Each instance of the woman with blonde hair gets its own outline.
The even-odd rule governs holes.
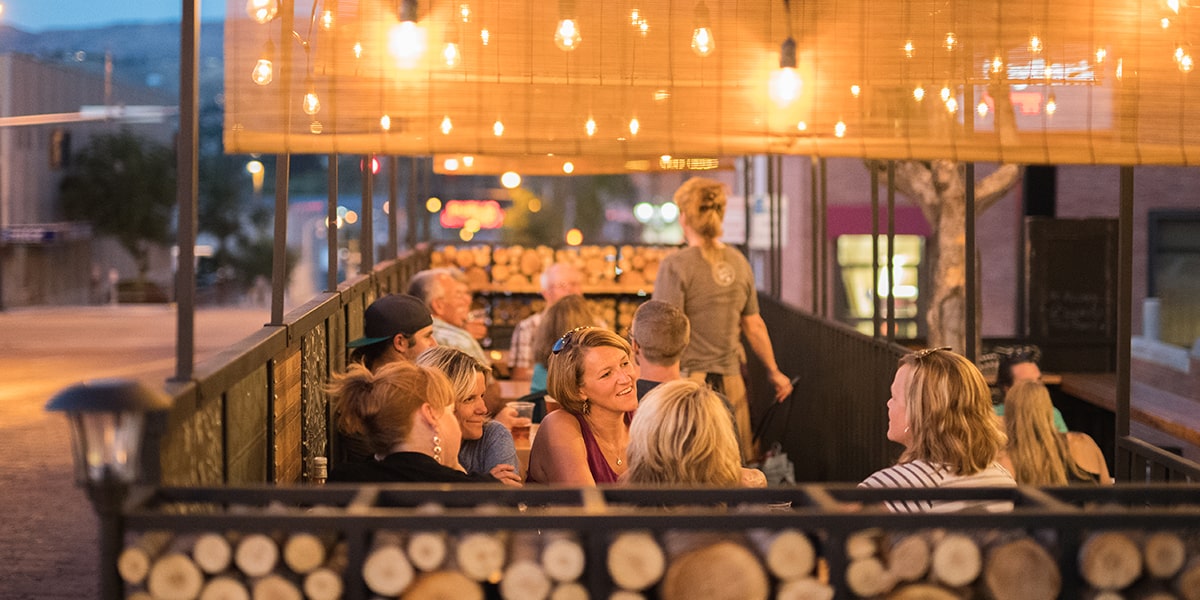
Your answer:
[[[681,359],[681,368],[686,377],[708,384],[727,398],[733,407],[744,460],[755,459],[749,408],[744,383],[741,375],[742,350],[741,335],[745,335],[751,349],[764,366],[776,401],[783,402],[792,393],[792,384],[777,366],[769,334],[759,311],[753,273],[745,256],[721,242],[726,202],[725,186],[720,181],[696,177],[685,182],[674,194],[687,247],[661,261],[655,281],[653,299],[665,301],[683,308],[690,321],[692,329],[690,341]]]
[[[533,441],[527,473],[527,482],[588,486],[606,483],[615,483],[628,466],[626,450],[629,439],[629,422],[638,402],[635,385],[636,375],[629,344],[611,330],[594,327],[580,327],[564,333],[552,347],[548,365],[548,392],[563,408],[546,414]]]
[[[659,384],[644,397],[630,426],[628,451],[629,468],[621,478],[622,482],[631,484],[688,485],[731,487],[746,485],[765,485],[765,478],[746,478],[747,473],[761,476],[760,472],[741,468],[740,454],[728,408],[718,395],[698,382],[682,379]]]
[[[352,364],[344,375],[335,376],[328,389],[336,410],[336,425],[341,432],[366,441],[373,455],[363,462],[352,462],[332,466],[329,481],[370,482],[439,482],[462,483],[496,481],[491,475],[471,476],[458,467],[457,456],[461,440],[461,431],[453,412],[454,396],[449,382],[443,374],[435,369],[403,362],[382,365],[373,373],[362,364]]]
[[[946,348],[933,348],[903,356],[891,387],[891,397],[887,403],[889,422],[887,438],[906,447],[897,465],[878,471],[858,485],[865,487],[882,488],[931,487],[1009,487],[1017,485],[1012,475],[996,461],[1005,444],[1005,439],[996,422],[991,406],[990,391],[982,375],[972,362]],[[888,501],[887,506],[895,512],[951,511],[977,506],[990,511],[1011,510],[1012,502],[998,501],[949,502],[945,501]]]
[[[422,353],[414,362],[418,365],[436,368],[448,377],[454,393],[454,412],[462,432],[462,441],[458,456],[459,465],[470,474],[489,474],[501,482],[517,486],[521,485],[517,453],[512,435],[504,425],[488,418],[488,411],[483,395],[486,389],[486,377],[490,369],[468,354],[456,348],[445,346],[437,346]]]
[[[1005,396],[1005,427],[1008,439],[1006,453],[1001,462],[1013,473],[1018,483],[1032,485],[1065,485],[1071,483],[1112,483],[1103,453],[1090,436],[1079,432],[1059,433],[1054,421],[1053,407],[1049,392],[1042,383],[1030,380],[1022,380],[1014,383]]]

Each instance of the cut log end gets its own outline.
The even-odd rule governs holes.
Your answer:
[[[1147,537],[1144,544],[1145,563],[1146,571],[1153,577],[1163,579],[1173,577],[1182,569],[1187,558],[1187,551],[1185,543],[1178,535],[1168,532],[1157,532]]]
[[[203,575],[200,570],[191,559],[182,554],[173,553],[162,557],[155,561],[148,576],[147,589],[153,597],[159,600],[191,600],[197,597],[203,586]]]
[[[421,575],[401,598],[405,600],[484,600],[484,593],[480,584],[457,571],[436,571]]]
[[[852,560],[846,569],[845,576],[847,587],[855,594],[862,597],[871,597],[886,593],[894,587],[895,581],[894,577],[888,572],[877,558],[871,557]]]
[[[784,582],[780,587],[776,596],[776,600],[832,600],[834,596],[834,591],[832,587],[813,578],[807,577]]]
[[[1079,556],[1080,572],[1085,581],[1097,590],[1118,590],[1127,587],[1142,574],[1142,555],[1138,547],[1127,535],[1116,532],[1105,532],[1090,536],[1080,549]]]
[[[539,564],[525,560],[512,562],[506,569],[499,584],[499,590],[502,597],[506,600],[540,600],[546,598],[551,590],[551,582]]]
[[[642,590],[657,582],[663,575],[665,568],[665,558],[661,548],[652,535],[644,532],[626,532],[617,536],[608,548],[607,567],[610,576],[616,585],[627,590]]]
[[[985,585],[995,600],[1052,600],[1058,597],[1062,587],[1061,574],[1053,557],[1042,546],[1029,539],[1019,539],[994,548],[989,554],[984,576]]]
[[[742,545],[724,541],[683,554],[671,562],[663,581],[661,596],[664,600],[687,600],[701,598],[716,600],[750,600],[767,598],[769,591],[769,580],[761,564],[752,552]]]
[[[386,596],[395,596],[401,593],[412,582],[414,574],[412,567],[398,546],[390,545],[375,548],[367,558],[362,567],[362,573],[363,579],[369,589],[374,593]]]
[[[934,548],[931,565],[935,579],[951,587],[958,587],[966,585],[978,578],[982,567],[982,558],[979,548],[973,540],[963,535],[957,534],[949,534],[937,542]]]

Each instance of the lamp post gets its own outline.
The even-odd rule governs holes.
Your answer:
[[[114,599],[123,597],[121,581],[116,569],[116,558],[121,550],[123,529],[121,509],[131,485],[139,482],[146,413],[168,410],[172,404],[170,397],[137,381],[120,379],[106,379],[77,384],[60,391],[45,406],[48,411],[65,412],[70,424],[76,483],[86,489],[100,522],[100,554],[101,598]]]

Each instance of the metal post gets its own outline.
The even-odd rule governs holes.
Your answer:
[[[388,234],[387,259],[391,260],[399,256],[397,224],[398,214],[398,157],[390,155],[388,165],[389,178],[388,195],[387,228]]]
[[[361,225],[360,232],[360,273],[367,274],[374,270],[373,209],[373,200],[374,174],[373,170],[374,156],[368,153],[363,159],[362,194],[360,221]]]
[[[1118,265],[1117,340],[1117,365],[1115,417],[1115,436],[1119,447],[1113,450],[1116,458],[1116,480],[1121,481],[1130,481],[1129,460],[1122,460],[1118,442],[1130,434],[1131,353],[1132,270],[1134,177],[1133,167],[1123,166],[1120,170],[1119,249]]]
[[[284,299],[287,277],[287,252],[288,188],[290,176],[290,154],[277,154],[276,163],[273,245],[272,256],[272,292],[270,325],[283,325]]]
[[[820,235],[817,241],[819,250],[820,270],[820,316],[829,319],[829,268],[827,230],[828,182],[826,161],[822,159],[820,163],[820,188],[818,230]]]
[[[768,246],[766,254],[767,272],[767,288],[772,297],[778,297],[779,291],[777,285],[778,275],[775,257],[775,250],[778,244],[777,235],[777,225],[774,220],[777,189],[774,188],[775,180],[775,162],[773,156],[765,156],[766,174],[766,188],[768,219]]]
[[[332,292],[337,290],[339,278],[338,241],[337,213],[339,194],[339,169],[337,153],[329,153],[328,158],[329,164],[328,173],[327,221],[326,225],[327,237],[327,259],[328,265],[326,283],[326,292]]]
[[[894,344],[896,336],[895,307],[895,299],[893,293],[895,287],[893,279],[895,274],[894,267],[895,239],[895,161],[888,161],[887,180],[888,189],[887,198],[887,212],[888,216],[887,233],[887,252],[886,261],[888,277],[888,287],[886,291],[887,305],[887,340]]]
[[[198,200],[198,64],[200,22],[197,17],[199,0],[183,0],[180,32],[179,129],[177,152],[177,191],[178,213],[176,283],[177,321],[175,381],[185,381],[191,379],[193,373],[194,353],[195,261],[195,241],[197,236]]]
[[[966,346],[964,356],[974,362],[977,356],[978,350],[976,346],[976,318],[977,314],[976,299],[977,288],[976,281],[976,245],[975,162],[967,162],[965,166],[965,273],[965,304],[964,309]]]
[[[872,322],[873,337],[879,338],[881,334],[881,328],[882,322],[879,281],[879,199],[879,177],[877,168],[870,168],[871,200],[871,216],[872,256],[871,270],[873,307]]]
[[[418,215],[419,205],[417,201],[418,193],[416,176],[417,168],[417,157],[411,157],[409,166],[410,170],[408,181],[408,189],[406,205],[406,212],[408,219],[406,230],[406,245],[409,250],[415,247],[418,239],[417,235]]]
[[[811,283],[812,287],[811,310],[814,315],[819,314],[819,288],[818,279],[820,271],[819,264],[819,237],[820,233],[818,229],[819,212],[818,207],[818,162],[822,160],[814,155],[810,160],[810,194],[811,202],[810,206],[811,254]]]

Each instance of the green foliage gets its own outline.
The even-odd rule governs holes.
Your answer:
[[[61,184],[60,197],[67,218],[89,222],[97,233],[114,236],[138,264],[139,279],[144,279],[149,266],[149,253],[153,244],[168,244],[173,240],[172,223],[176,202],[175,155],[169,147],[142,138],[125,129],[115,134],[103,134],[93,137],[88,145],[74,157],[67,175]]]

